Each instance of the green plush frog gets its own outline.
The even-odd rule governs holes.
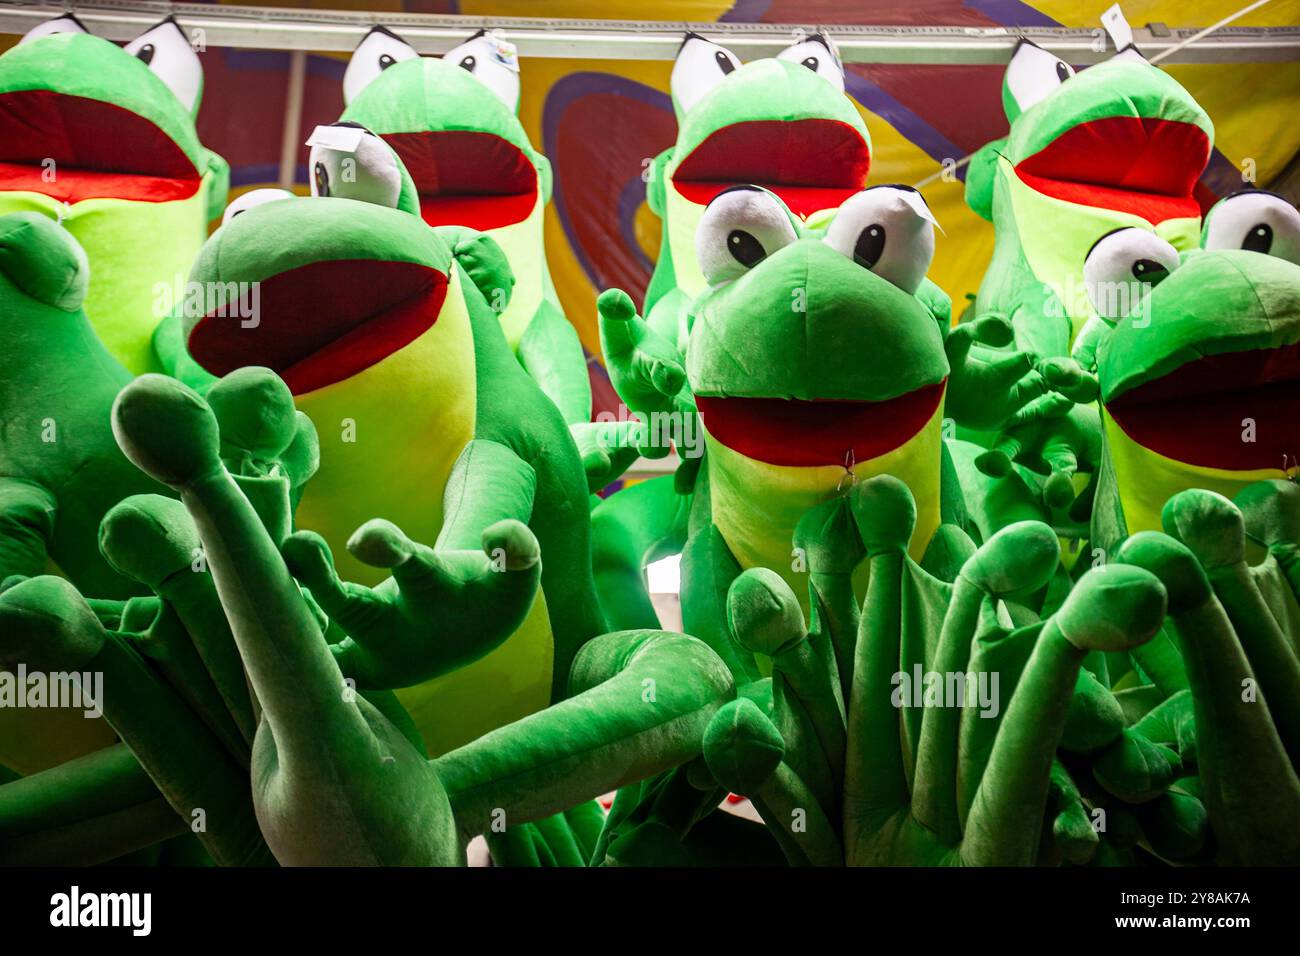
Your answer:
[[[1293,476],[1300,453],[1300,402],[1295,385],[1300,372],[1300,213],[1282,197],[1251,189],[1221,200],[1207,216],[1202,248],[1182,255],[1149,229],[1125,228],[1102,238],[1091,251],[1084,266],[1097,311],[1108,324],[1096,351],[1106,449],[1093,516],[1093,544],[1106,549],[1128,534],[1160,528],[1164,502],[1183,489],[1200,487],[1234,499],[1250,483]]]
[[[591,412],[590,384],[580,340],[561,309],[546,262],[544,246],[544,208],[552,193],[550,162],[533,148],[518,118],[519,68],[512,44],[482,31],[440,58],[423,58],[398,36],[378,26],[357,46],[344,77],[345,121],[357,123],[384,138],[396,151],[414,179],[419,214],[432,226],[465,226],[487,234],[502,248],[514,276],[513,290],[486,290],[489,303],[496,310],[507,341],[519,361],[572,425],[589,422]],[[312,165],[313,189],[328,196],[339,184],[328,180],[322,167]]]
[[[1200,209],[1194,191],[1213,146],[1213,126],[1205,112],[1179,83],[1131,49],[1076,75],[1069,64],[1026,40],[1020,42],[1008,65],[1003,84],[1003,104],[1011,129],[1007,136],[986,145],[972,157],[966,181],[966,200],[973,210],[995,224],[995,251],[973,306],[973,315],[999,314],[1011,320],[1019,347],[1041,356],[1065,356],[1092,314],[1081,275],[1084,260],[1094,241],[1113,229],[1130,226],[1152,229],[1180,250],[1195,248],[1200,227]]]
[[[651,327],[684,350],[688,337],[685,318],[691,302],[710,285],[695,260],[696,228],[709,202],[723,190],[738,184],[757,184],[775,193],[800,220],[834,207],[865,186],[871,160],[871,137],[853,101],[844,95],[844,73],[831,41],[819,34],[800,40],[775,57],[743,64],[728,49],[692,32],[686,36],[674,62],[670,85],[680,130],[674,145],[659,155],[647,169],[647,202],[663,222],[660,250],[643,309]]]
[[[592,589],[585,480],[575,447],[561,416],[515,361],[484,294],[510,285],[509,268],[493,240],[469,229],[431,229],[414,214],[414,188],[390,149],[366,131],[344,126],[327,128],[356,142],[315,147],[312,161],[341,183],[346,162],[353,161],[358,174],[345,190],[371,201],[333,197],[290,199],[263,195],[241,205],[203,247],[189,279],[200,288],[216,290],[216,302],[183,319],[188,356],[209,375],[224,375],[249,364],[270,367],[283,381],[320,434],[320,468],[297,502],[296,524],[305,530],[285,542],[293,566],[346,637],[341,661],[361,687],[398,687],[431,752],[440,753],[561,697],[576,649],[604,629]],[[507,518],[527,523],[546,557],[539,591],[505,641],[484,655],[469,626],[456,647],[432,647],[416,616],[403,616],[413,598],[400,568],[424,567],[422,542],[436,543],[435,552],[482,548],[487,530]],[[256,321],[245,317],[251,310],[226,307],[237,294],[256,299]],[[333,560],[345,578],[365,584],[339,583]]]
[[[182,28],[170,17],[123,47],[87,33],[74,16],[64,16],[39,26],[0,58],[0,213],[34,210],[62,223],[85,250],[93,271],[84,306],[97,334],[114,357],[135,374],[159,368],[150,341],[207,234],[207,226],[225,204],[229,176],[226,161],[200,143],[194,126],[202,89],[202,67]]]

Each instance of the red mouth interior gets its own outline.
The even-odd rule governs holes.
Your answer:
[[[183,150],[152,122],[112,103],[45,90],[0,93],[0,188],[37,192],[65,202],[108,197],[157,203],[190,197],[198,190],[201,176]]]
[[[303,394],[355,375],[412,342],[435,323],[447,291],[448,277],[437,270],[410,262],[367,260],[336,260],[310,263],[260,281],[255,301],[246,291],[238,311],[227,305],[225,317],[212,312],[200,319],[188,338],[189,352],[210,373],[220,376],[240,367],[256,364],[274,369],[295,394]],[[242,328],[240,315],[256,314],[257,325]]]
[[[1017,164],[1016,170],[1022,181],[1038,192],[1073,203],[1131,213],[1156,224],[1172,218],[1200,216],[1200,207],[1192,193],[1199,177],[1207,165],[1211,146],[1204,132],[1192,123],[1133,117],[1111,117],[1082,123],[1063,134],[1041,151]]]
[[[437,131],[383,134],[383,138],[394,148],[412,176],[420,199],[422,218],[431,225],[457,224],[483,230],[509,225],[526,219],[536,205],[538,187],[536,170],[525,154],[515,145],[496,135],[477,131]]]
[[[946,380],[882,402],[827,400],[818,401],[757,398],[697,396],[697,406],[709,434],[716,440],[747,457],[775,465],[807,467],[844,464],[851,452],[853,462],[867,461],[893,450],[917,434],[933,416],[943,398]]]
[[[806,119],[795,121],[750,121],[730,125],[713,132],[686,157],[673,175],[673,185],[684,198],[698,205],[705,205],[720,192],[735,185],[760,185],[779,195],[795,214],[804,217],[818,210],[835,207],[865,186],[870,164],[870,150],[859,132],[843,122],[824,119]]]
[[[1300,453],[1300,343],[1288,347],[1228,353],[1197,359],[1156,380],[1127,391],[1107,404],[1109,413],[1125,434],[1141,445],[1161,455],[1188,464],[1236,471],[1284,467],[1283,460],[1293,461]],[[1243,440],[1246,418],[1254,421],[1254,442]]]

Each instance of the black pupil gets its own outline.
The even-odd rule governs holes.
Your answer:
[[[385,70],[392,66],[396,63],[395,59],[390,55],[385,53],[380,55],[379,60],[380,70]]]
[[[1270,226],[1264,223],[1259,223],[1252,227],[1247,234],[1242,244],[1242,249],[1266,254],[1270,251],[1273,239],[1273,232]]]
[[[325,197],[329,197],[329,178],[327,170],[321,162],[317,162],[314,167],[314,177],[318,196]]]
[[[715,52],[715,59],[719,68],[724,75],[729,74],[734,71],[735,67],[729,57],[722,51]]]
[[[151,44],[144,44],[139,50],[136,55],[145,65],[150,64],[156,52],[155,47]]]
[[[1070,76],[1069,69],[1067,65],[1061,61],[1056,64],[1056,73],[1060,82],[1066,81]]]
[[[815,72],[819,69],[819,61],[817,57],[810,56],[801,61],[801,65],[802,65]]]
[[[854,248],[854,260],[866,268],[870,269],[877,263],[883,253],[886,237],[884,227],[878,224],[872,224],[864,229],[860,234]]]
[[[1131,271],[1135,278],[1147,282],[1155,283],[1166,277],[1168,273],[1166,268],[1158,262],[1147,259],[1139,259],[1133,265]]]
[[[472,56],[467,56],[460,61],[459,66],[464,69],[471,72],[475,69],[476,63],[475,57],[471,55]]]
[[[760,242],[749,233],[742,230],[732,230],[727,236],[727,244],[730,255],[747,268],[751,267],[763,259],[766,254]]]

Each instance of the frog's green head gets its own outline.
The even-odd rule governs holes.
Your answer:
[[[417,189],[421,214],[432,225],[452,223],[479,229],[493,229],[523,221],[550,198],[551,176],[549,162],[533,149],[517,117],[519,93],[518,63],[511,45],[493,35],[481,32],[440,58],[421,57],[408,43],[378,26],[358,45],[344,76],[344,94],[347,105],[342,117],[374,131],[394,148],[409,171]]]
[[[202,90],[202,69],[197,56],[180,27],[170,17],[123,48],[85,32],[74,17],[64,16],[37,27],[0,58],[0,163],[5,169],[5,188],[39,192],[70,201],[102,196],[150,201],[187,198],[196,192],[212,158],[198,141],[194,120]]]
[[[1131,214],[1156,225],[1170,219],[1197,218],[1201,212],[1192,192],[1210,157],[1214,132],[1207,114],[1178,82],[1131,49],[1077,74],[1065,61],[1027,41],[1019,43],[1004,76],[1003,103],[1011,128],[1008,137],[996,147],[1016,179],[1035,192],[1068,202]]]
[[[686,372],[707,434],[715,441],[751,459],[775,465],[818,466],[867,462],[901,447],[937,418],[949,370],[938,320],[917,295],[934,250],[933,220],[920,194],[906,187],[880,186],[861,191],[845,202],[822,234],[805,225],[774,193],[750,185],[722,192],[708,206],[697,231],[697,256],[710,288],[694,303]]]
[[[1207,216],[1204,248],[1180,255],[1158,236],[1138,228],[1121,229],[1097,242],[1085,266],[1085,276],[1096,311],[1115,324],[1098,349],[1098,369],[1103,407],[1122,434],[1111,433],[1115,440],[1130,442],[1165,459],[1225,477],[1225,473],[1286,470],[1300,454],[1300,212],[1279,196],[1253,189],[1223,199]]]
[[[757,184],[773,192],[800,217],[837,206],[865,185],[871,158],[870,138],[860,113],[844,92],[844,72],[831,43],[820,35],[800,41],[774,57],[741,65],[732,52],[698,35],[688,34],[677,56],[670,81],[680,132],[663,172],[663,185],[669,195],[701,209],[723,190],[737,184]]]

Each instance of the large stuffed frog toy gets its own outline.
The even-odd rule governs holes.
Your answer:
[[[1093,243],[1108,232],[1126,225],[1152,229],[1180,250],[1196,247],[1201,211],[1194,190],[1213,148],[1213,126],[1204,111],[1171,76],[1144,61],[1133,48],[1076,75],[1070,65],[1028,41],[1021,42],[1009,62],[1003,84],[1003,105],[1011,126],[1008,136],[987,144],[973,156],[965,185],[969,207],[995,224],[994,254],[973,306],[972,315],[1000,314],[1011,320],[1019,347],[1041,356],[1065,356],[1092,314],[1082,279],[1082,264]]]
[[[228,164],[200,143],[194,126],[202,89],[202,67],[180,25],[169,18],[123,47],[87,33],[73,16],[64,16],[37,27],[0,58],[0,212],[36,210],[62,223],[85,250],[92,270],[85,307],[97,334],[113,356],[134,374],[157,368],[150,339],[207,234],[207,226],[226,203]]]
[[[284,380],[298,409],[317,423],[321,466],[297,503],[296,524],[303,529],[288,545],[292,566],[348,637],[343,662],[360,687],[396,688],[433,753],[440,753],[561,697],[573,656],[581,645],[604,630],[592,587],[586,485],[575,445],[558,412],[513,358],[487,299],[495,288],[510,289],[509,267],[492,239],[468,229],[432,229],[417,216],[414,186],[390,148],[365,130],[346,125],[325,128],[336,144],[315,146],[311,161],[335,181],[342,196],[285,199],[271,193],[237,202],[195,261],[190,282],[228,295],[257,295],[256,322],[224,300],[183,318],[188,356],[205,374],[225,375],[245,366],[267,366]],[[538,540],[545,560],[539,593],[504,643],[476,661],[444,656],[412,619],[401,568],[424,541],[441,550],[479,549],[486,530],[509,517],[525,523]],[[464,643],[475,644],[468,625]]]
[[[1106,449],[1093,510],[1093,545],[1107,550],[1128,534],[1160,528],[1164,502],[1183,489],[1200,487],[1233,499],[1253,482],[1290,478],[1296,473],[1300,441],[1300,213],[1282,197],[1252,189],[1223,199],[1207,215],[1202,248],[1182,255],[1150,230],[1129,228],[1107,235],[1090,252],[1085,269],[1098,313],[1108,322],[1096,352]],[[1114,295],[1114,291],[1132,288],[1130,297]]]
[[[663,222],[660,253],[642,308],[651,327],[684,350],[687,339],[685,317],[690,303],[710,285],[697,264],[694,245],[697,226],[708,203],[723,190],[738,184],[757,184],[775,193],[800,220],[822,210],[834,209],[865,185],[871,161],[871,143],[867,128],[852,100],[845,95],[843,69],[830,41],[819,35],[798,41],[775,57],[742,65],[733,52],[697,34],[688,34],[677,54],[669,84],[680,129],[675,144],[656,157],[647,171],[647,202]]]
[[[432,226],[466,226],[492,237],[504,252],[514,277],[513,290],[487,290],[488,302],[497,310],[504,335],[519,361],[571,424],[588,423],[591,413],[590,383],[581,342],[560,306],[546,263],[542,217],[552,189],[551,164],[532,147],[517,116],[520,86],[518,62],[511,44],[483,31],[438,59],[423,57],[397,36],[378,26],[358,46],[344,76],[345,121],[357,123],[380,136],[396,150],[414,180],[420,215]],[[318,165],[311,171],[317,193],[328,195],[338,187]]]

